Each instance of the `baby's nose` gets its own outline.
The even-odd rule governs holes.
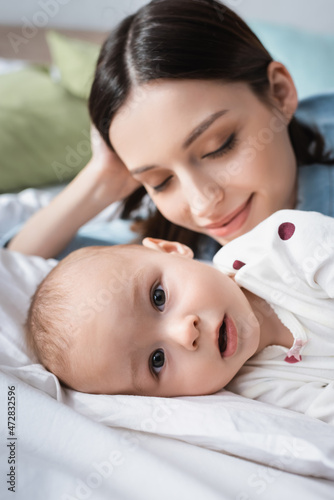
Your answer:
[[[173,328],[171,334],[173,337],[174,341],[181,345],[185,348],[189,350],[196,350],[198,346],[199,328],[199,319],[197,315],[187,315],[183,320],[179,321],[177,325]]]

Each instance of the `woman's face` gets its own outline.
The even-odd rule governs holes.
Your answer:
[[[133,176],[143,184],[160,211],[165,217],[176,224],[210,236],[223,244],[250,230],[264,219],[279,209],[294,208],[296,200],[296,161],[287,130],[287,121],[277,108],[262,103],[245,83],[225,83],[193,80],[159,80],[137,88],[114,118],[109,131],[110,140],[117,153]]]

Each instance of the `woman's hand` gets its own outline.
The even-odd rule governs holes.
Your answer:
[[[134,191],[142,185],[132,177],[125,165],[117,155],[107,145],[96,128],[92,124],[91,129],[91,137],[92,157],[86,168],[89,169],[95,169],[97,174],[99,173],[100,184],[98,189],[96,190],[95,195],[104,204],[108,204],[122,199],[128,196]]]

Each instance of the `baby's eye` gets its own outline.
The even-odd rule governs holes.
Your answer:
[[[165,293],[161,286],[159,285],[153,290],[152,297],[152,301],[155,307],[157,307],[159,311],[163,311],[164,309],[165,304],[166,300]]]
[[[159,350],[154,351],[150,359],[150,363],[151,371],[156,375],[158,374],[163,367],[165,361],[165,357],[164,352],[162,349],[157,349]]]

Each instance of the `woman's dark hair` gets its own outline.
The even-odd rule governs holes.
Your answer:
[[[217,0],[153,0],[133,14],[124,19],[110,35],[102,47],[98,61],[89,101],[89,109],[92,121],[108,145],[113,149],[109,139],[109,129],[114,116],[126,102],[132,89],[153,80],[164,79],[177,79],[214,80],[228,82],[245,82],[261,101],[268,103],[269,82],[267,76],[267,69],[272,57],[246,23],[235,13]],[[290,139],[295,152],[298,165],[317,163],[333,163],[326,152],[323,138],[317,130],[303,124],[293,117],[289,125]],[[142,221],[141,234],[186,242],[196,252],[210,238],[172,224],[163,217],[154,206],[149,220]],[[125,200],[123,217],[128,217],[134,209],[138,207],[146,192],[144,188],[140,188]]]

